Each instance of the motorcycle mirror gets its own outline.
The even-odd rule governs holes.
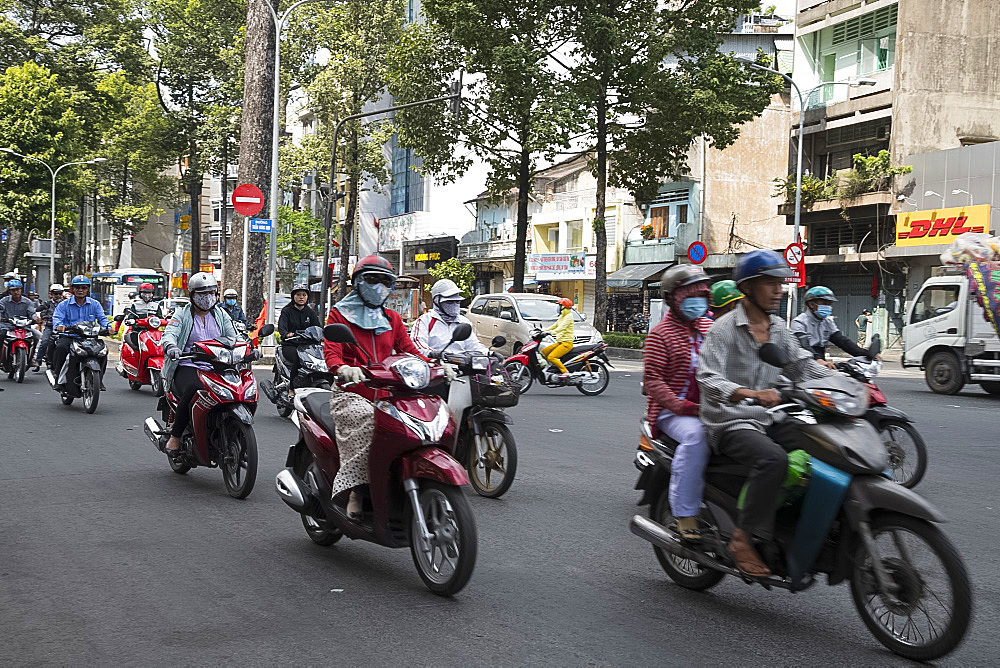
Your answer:
[[[332,323],[323,328],[323,335],[326,340],[334,343],[349,344],[357,344],[356,340],[350,329],[346,325],[339,323]]]
[[[498,348],[504,346],[507,342],[506,338],[500,335],[498,335],[492,338],[491,345],[494,348]]]
[[[873,358],[879,354],[881,350],[881,338],[879,334],[873,334],[872,341],[868,349],[869,353],[869,357]]]
[[[124,319],[124,315],[118,315],[114,317],[114,322],[121,323]]]
[[[788,364],[790,360],[784,352],[774,344],[769,342],[760,347],[759,354],[759,358],[766,363],[772,366],[782,368]]]
[[[470,324],[466,323],[461,323],[454,329],[451,339],[452,343],[469,339],[472,334],[472,328]]]
[[[263,325],[257,334],[258,337],[261,338],[269,336],[276,330],[273,324],[268,323],[268,324]]]

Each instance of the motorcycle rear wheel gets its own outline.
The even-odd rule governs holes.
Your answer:
[[[532,385],[534,380],[533,375],[530,368],[522,363],[517,361],[511,361],[504,364],[504,369],[509,377],[514,390],[519,395],[526,393]]]
[[[875,518],[870,529],[883,564],[892,580],[901,589],[893,595],[881,595],[870,565],[871,559],[863,545],[859,545],[854,560],[856,566],[850,581],[851,595],[856,608],[864,623],[879,642],[894,653],[915,661],[930,661],[948,654],[963,641],[969,625],[972,612],[972,593],[968,572],[956,548],[936,526],[924,520],[896,513],[886,513]],[[936,573],[917,565],[913,556],[921,546],[931,553],[940,566]],[[942,616],[932,619],[929,609],[943,610]],[[941,576],[930,585],[933,575]],[[897,626],[895,619],[905,617]]]
[[[140,391],[142,387],[142,383],[137,381],[129,380],[128,383],[130,389],[134,391]]]
[[[82,370],[81,380],[83,381],[83,385],[81,393],[85,410],[88,414],[92,414],[97,410],[100,394],[100,373],[93,369],[87,368]]]
[[[927,450],[924,441],[912,424],[899,420],[888,420],[881,423],[878,428],[881,439],[889,454],[889,462],[893,480],[905,487],[913,489],[922,479],[926,471],[927,463]]]
[[[15,379],[18,384],[22,383],[28,366],[27,357],[27,352],[23,348],[16,350],[15,361],[15,368],[16,372]]]
[[[497,421],[490,420],[482,422],[482,437],[487,443],[485,451],[481,451],[474,434],[469,433],[467,464],[471,485],[478,495],[489,498],[498,498],[506,492],[514,481],[517,465],[517,453],[514,439],[507,426]],[[501,476],[498,482],[496,471]]]
[[[597,361],[589,362],[589,371],[597,373],[598,379],[592,383],[584,383],[577,385],[577,389],[583,394],[587,396],[596,396],[604,392],[608,387],[610,380],[610,375],[608,369],[602,362]]]
[[[410,507],[409,535],[411,555],[418,572],[425,585],[434,593],[443,596],[452,596],[463,588],[471,577],[476,561],[478,544],[477,531],[474,517],[461,488],[422,478],[418,498],[429,531],[432,536],[429,554],[421,548],[422,541],[415,514]]]
[[[256,438],[252,426],[232,417],[221,431],[227,440],[222,444],[219,464],[227,490],[230,496],[237,499],[243,499],[250,495],[255,483],[258,465],[258,455]]]
[[[725,577],[725,573],[708,569],[693,561],[674,555],[654,544],[653,549],[661,566],[671,580],[681,586],[694,591],[701,591],[709,589],[717,584]],[[664,487],[656,501],[650,508],[650,518],[673,531],[676,521],[672,515],[669,503],[669,496],[668,487]],[[706,511],[702,512],[702,521],[698,524],[704,524]]]

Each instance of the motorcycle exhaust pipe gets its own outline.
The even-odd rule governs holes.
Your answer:
[[[276,403],[276,393],[272,381],[268,380],[263,380],[259,382],[259,388],[272,403]]]
[[[660,524],[639,515],[635,515],[630,522],[630,531],[641,538],[667,551],[676,556],[693,561],[709,569],[720,571],[739,577],[743,577],[739,570],[721,563],[705,554],[684,546],[680,539],[676,537]]]
[[[159,451],[163,451],[163,446],[161,442],[161,436],[165,434],[165,427],[159,423],[159,421],[152,417],[147,417],[144,421],[144,432],[149,439]]]
[[[289,507],[300,513],[309,511],[312,505],[312,493],[290,468],[285,468],[276,475],[275,482],[275,488],[278,495]]]

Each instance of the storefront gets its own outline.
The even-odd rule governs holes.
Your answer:
[[[452,236],[434,238],[409,241],[403,241],[401,250],[402,262],[401,274],[417,279],[421,291],[436,280],[429,274],[429,269],[458,255],[458,240]],[[430,306],[430,292],[425,290],[422,294],[425,305]]]
[[[648,321],[649,311],[649,299],[658,297],[658,283],[663,271],[674,263],[644,263],[627,265],[608,276],[609,300],[608,318],[610,331],[623,332],[635,331],[644,332]]]

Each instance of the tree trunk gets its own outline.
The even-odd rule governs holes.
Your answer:
[[[20,248],[22,239],[25,235],[24,230],[15,228],[8,231],[8,241],[4,266],[4,273],[12,271],[16,268],[17,261],[20,257]]]
[[[347,293],[348,278],[347,271],[351,252],[354,247],[354,238],[355,222],[358,205],[359,187],[357,176],[358,154],[358,131],[356,122],[352,122],[349,137],[349,163],[347,170],[351,175],[348,190],[348,199],[344,223],[341,230],[341,244],[340,253],[341,259],[338,297],[343,298]]]
[[[523,148],[526,144],[525,133],[522,133],[522,149],[519,155],[519,167],[517,184],[518,192],[516,220],[516,242],[513,275],[513,292],[523,292],[526,263],[526,254],[528,223],[528,204],[531,185],[530,178],[531,156],[529,150]]]
[[[608,304],[607,293],[606,259],[608,242],[605,221],[607,178],[607,75],[602,79],[597,102],[596,135],[597,169],[596,180],[596,208],[593,226],[595,234],[596,252],[595,298],[593,322],[594,327],[603,334],[607,331],[607,308]]]
[[[258,186],[270,197],[278,197],[277,193],[269,193],[272,140],[274,29],[269,11],[258,2],[248,4],[247,25],[245,34],[246,56],[240,147],[238,161],[238,179],[240,183],[251,183]],[[254,319],[263,307],[267,278],[267,249],[268,235],[251,233],[248,246],[248,257],[243,257],[243,215],[234,215],[233,232],[226,256],[225,285],[237,289],[241,286],[245,262],[248,277],[246,301],[248,318]]]
[[[120,265],[123,242],[125,234],[125,227],[123,226],[117,229],[118,242],[115,251],[113,267],[115,269],[121,268]]]

